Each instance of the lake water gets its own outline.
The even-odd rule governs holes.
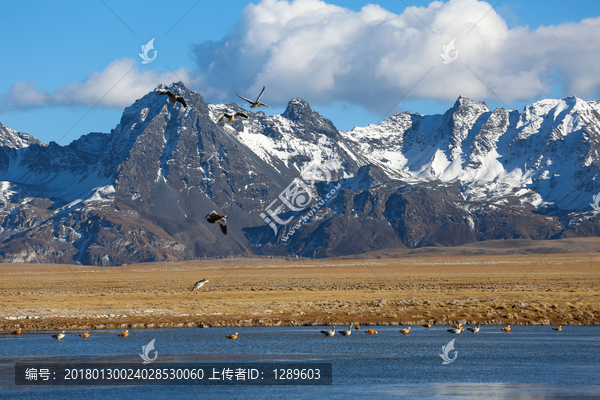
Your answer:
[[[118,331],[92,331],[92,336],[85,340],[77,336],[79,332],[71,332],[59,343],[46,332],[25,333],[18,336],[7,334],[0,335],[0,398],[62,399],[67,398],[112,399],[121,398],[167,398],[258,399],[287,397],[295,399],[351,399],[368,395],[383,399],[392,398],[414,399],[433,398],[473,399],[600,398],[600,327],[564,327],[562,332],[555,332],[545,326],[515,326],[510,333],[501,332],[499,326],[483,326],[479,334],[463,333],[457,336],[446,332],[447,327],[434,327],[429,330],[415,326],[407,337],[394,326],[376,327],[378,335],[366,335],[364,326],[349,337],[336,336],[331,339],[320,334],[321,327],[289,327],[131,330],[127,338],[117,338]],[[30,386],[14,385],[14,366],[15,362],[102,362],[143,364],[139,354],[152,339],[158,355],[152,366],[167,362],[204,363],[244,363],[251,367],[267,362],[306,363],[332,363],[332,385],[252,386],[158,385],[106,386]],[[455,361],[444,365],[439,353],[454,338],[454,351],[448,353]],[[229,340],[224,336],[238,331],[238,340]]]

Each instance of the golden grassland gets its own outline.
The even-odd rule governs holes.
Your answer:
[[[287,261],[279,259],[258,258],[177,262],[167,267],[158,263],[117,267],[98,267],[44,264],[0,264],[0,331],[25,330],[70,330],[218,326],[348,325],[413,325],[428,322],[436,324],[485,324],[600,325],[600,257],[594,259],[587,253],[583,254],[435,257],[346,260],[317,260]],[[196,294],[191,293],[192,285],[203,277],[211,281]]]

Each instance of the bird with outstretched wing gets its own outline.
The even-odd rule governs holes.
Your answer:
[[[176,104],[176,102],[180,102],[184,107],[187,107],[187,104],[184,98],[175,94],[169,90],[162,90],[160,91],[159,91],[158,95],[168,95],[169,97],[169,101],[173,103],[174,104]]]
[[[227,118],[228,120],[228,122],[232,123],[237,115],[238,116],[239,116],[247,119],[248,117],[246,114],[238,111],[231,113],[223,113],[219,118],[217,121],[217,123],[221,122],[223,119]]]
[[[220,228],[223,233],[223,234],[227,234],[227,221],[226,223],[227,216],[218,214],[216,211],[212,211],[204,218],[210,223],[218,223]]]
[[[261,98],[265,90],[265,89],[264,85],[263,88],[256,101],[253,101],[244,97],[243,97],[236,93],[238,96],[239,97],[251,104],[251,108],[253,109],[260,106],[264,106],[270,108],[269,106],[261,102],[260,101]]]

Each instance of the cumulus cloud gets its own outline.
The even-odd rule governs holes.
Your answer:
[[[550,93],[554,85],[562,86],[564,94],[596,98],[600,93],[600,54],[596,47],[600,40],[600,17],[586,19],[581,22],[539,27],[535,31],[523,26],[509,29],[504,19],[487,2],[472,0],[451,0],[447,3],[433,2],[426,7],[412,7],[399,14],[392,13],[377,5],[367,5],[357,12],[318,0],[263,0],[245,8],[242,20],[231,34],[219,41],[203,42],[192,48],[202,84],[198,87],[208,98],[220,101],[231,101],[237,92],[248,97],[256,96],[264,85],[268,86],[263,99],[270,105],[284,105],[291,97],[301,97],[312,103],[327,105],[340,101],[346,101],[379,112],[390,107],[401,97],[447,102],[464,95],[474,99],[506,102],[536,100]],[[458,56],[452,64],[442,64],[442,46],[454,39]]]
[[[43,91],[36,88],[34,83],[25,81],[12,83],[7,93],[0,95],[0,112],[14,110],[26,110],[43,107],[76,106],[93,106],[98,103],[97,107],[108,108],[122,108],[130,105],[137,99],[151,91],[160,83],[183,80],[193,82],[193,79],[185,69],[164,73],[153,71],[139,72],[134,59],[125,59],[115,61],[106,67],[103,71],[90,74],[85,81],[61,86],[52,92]]]
[[[91,73],[84,82],[66,84],[51,92],[38,90],[32,82],[16,82],[0,98],[0,111],[52,106],[93,106],[101,99],[98,107],[123,108],[153,89],[157,84],[181,80],[213,102],[238,100],[235,93],[255,99],[264,85],[268,88],[262,100],[272,106],[284,106],[292,97],[300,97],[315,105],[328,106],[342,101],[382,114],[400,99],[451,102],[461,95],[480,100],[507,103],[537,100],[546,96],[556,87],[562,88],[563,94],[589,98],[600,98],[600,52],[596,49],[600,39],[600,16],[554,26],[542,26],[534,30],[522,25],[509,29],[504,19],[486,1],[466,0],[435,1],[424,7],[410,7],[397,15],[377,5],[369,4],[357,12],[319,0],[262,0],[245,8],[240,22],[229,35],[218,41],[206,41],[192,47],[192,56],[198,67],[194,72],[181,68],[175,72],[179,79],[170,72],[139,71],[133,58],[115,61],[102,71]],[[458,57],[451,64],[442,64],[442,47],[454,39]],[[115,89],[109,90],[122,78]]]

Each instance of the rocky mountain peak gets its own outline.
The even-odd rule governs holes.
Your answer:
[[[322,116],[317,112],[313,110],[307,102],[301,99],[293,98],[288,104],[282,116],[290,121],[295,122],[300,130],[306,132],[312,132],[324,135],[331,138],[335,138],[338,134],[338,130],[330,120]]]
[[[0,123],[0,146],[6,148],[21,149],[29,146],[33,144],[38,144],[43,145],[43,143],[32,136],[26,133],[19,132],[12,129]]]
[[[299,121],[306,114],[308,117],[313,111],[308,103],[304,100],[298,98],[294,98],[289,101],[285,111],[282,115],[286,118],[292,121]]]
[[[469,98],[460,95],[457,99],[453,106],[452,110],[456,113],[473,112],[480,113],[489,112],[490,110],[484,101],[478,102],[474,101]]]

